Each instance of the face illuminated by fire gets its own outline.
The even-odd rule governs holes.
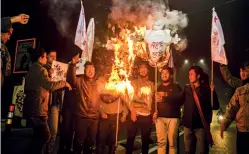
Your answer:
[[[149,69],[148,71],[148,66],[145,64],[141,64],[143,65],[139,65],[138,73],[139,71],[139,76],[143,77],[147,77],[148,75]]]
[[[88,79],[93,79],[95,75],[95,67],[92,65],[87,65],[85,69],[85,73],[84,73],[86,77],[90,78]]]
[[[189,72],[189,79],[190,83],[194,83],[199,82],[200,75],[196,74],[195,70],[193,69],[192,68]]]
[[[168,82],[172,80],[173,76],[174,75],[171,75],[167,69],[163,69],[165,70],[162,70],[161,75],[161,80],[164,82]]]

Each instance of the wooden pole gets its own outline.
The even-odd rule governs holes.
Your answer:
[[[213,84],[213,59],[211,62],[211,84]],[[211,104],[213,108],[213,90],[211,88]]]
[[[117,150],[118,144],[118,138],[119,124],[119,114],[120,106],[120,102],[121,100],[119,96],[118,105],[117,114],[116,127],[116,132],[115,145],[115,150]]]
[[[155,72],[155,94],[157,94],[157,81],[158,83],[157,78],[157,65],[156,63]],[[155,112],[158,112],[157,105],[156,96],[155,99]]]

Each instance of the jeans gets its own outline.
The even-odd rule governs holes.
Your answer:
[[[83,148],[83,154],[92,154],[94,151],[95,147],[96,133],[97,135],[98,120],[96,119],[89,119],[78,116],[76,116],[75,125],[75,137],[74,148],[75,154],[81,154]]]
[[[71,151],[72,147],[73,140],[74,136],[74,125],[75,115],[73,115],[72,111],[68,110],[66,110],[62,115],[62,120],[60,136],[59,150],[59,154],[67,153]]]
[[[184,138],[185,154],[195,154],[196,152],[196,148],[197,146],[199,150],[198,154],[208,154],[209,152],[209,146],[208,142],[204,128],[191,129],[189,128],[184,127]]]
[[[246,154],[248,153],[249,137],[249,132],[237,132],[237,139],[236,143],[237,149],[237,154]]]
[[[167,141],[169,141],[169,154],[177,154],[177,142],[178,132],[180,121],[178,118],[169,118],[159,117],[156,122],[156,129],[158,145],[158,154],[166,154],[167,145]]]
[[[117,114],[111,115],[109,114],[107,119],[101,119],[99,123],[98,140],[97,153],[100,154],[104,153],[105,149],[105,146],[108,145],[109,149],[108,154],[114,154],[115,152],[115,146],[116,134]]]
[[[141,130],[142,144],[142,154],[148,154],[149,148],[150,135],[151,131],[152,123],[152,117],[151,115],[147,116],[142,116],[138,115],[137,117],[137,121],[133,122],[134,121],[129,121],[129,123],[127,125],[127,137],[126,154],[132,154],[134,141],[138,130],[139,129]]]
[[[27,153],[30,154],[42,154],[44,153],[47,142],[49,141],[51,136],[47,121],[47,117],[32,117],[31,120],[33,131],[33,137]]]
[[[47,142],[46,151],[47,154],[51,154],[53,153],[54,145],[55,143],[58,130],[59,118],[59,107],[57,106],[51,106],[50,113],[49,111],[48,118],[48,124],[50,131],[51,137],[48,143]]]

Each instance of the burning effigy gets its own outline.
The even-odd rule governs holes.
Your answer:
[[[123,93],[127,92],[131,98],[132,96],[133,90],[129,80],[134,66],[134,61],[136,57],[139,57],[145,61],[148,61],[151,66],[157,68],[163,67],[165,65],[169,65],[169,59],[172,58],[172,46],[178,51],[183,51],[186,46],[187,41],[178,34],[186,27],[188,22],[187,15],[180,11],[174,10],[170,11],[168,7],[163,3],[155,1],[126,1],[122,0],[120,1],[113,1],[113,6],[111,9],[111,13],[109,17],[114,24],[109,23],[108,26],[113,35],[108,38],[106,46],[107,50],[113,50],[115,54],[114,61],[112,68],[112,72],[109,79],[106,83],[105,88],[118,93]]]

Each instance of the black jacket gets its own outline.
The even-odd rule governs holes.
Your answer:
[[[158,103],[157,108],[158,106],[158,117],[173,118],[180,118],[180,105],[177,103],[171,102],[173,103]],[[173,95],[181,92],[182,90],[182,89],[179,85],[175,83],[172,83],[167,86],[162,85],[162,84],[158,87],[157,91],[159,92],[163,92],[167,94],[168,96],[172,96]]]
[[[195,102],[193,97],[192,90],[190,85],[186,85],[181,93],[177,94],[173,96],[166,97],[164,100],[165,103],[173,103],[171,102],[177,103],[180,105],[184,104],[184,112],[182,121],[184,126],[188,128],[203,128],[203,125]],[[197,93],[204,116],[208,124],[210,124],[212,120],[212,110],[217,110],[220,108],[218,99],[217,95],[215,91],[213,93],[213,106],[212,108],[211,101],[211,91],[209,86],[201,85],[199,87],[195,88],[196,93]]]

